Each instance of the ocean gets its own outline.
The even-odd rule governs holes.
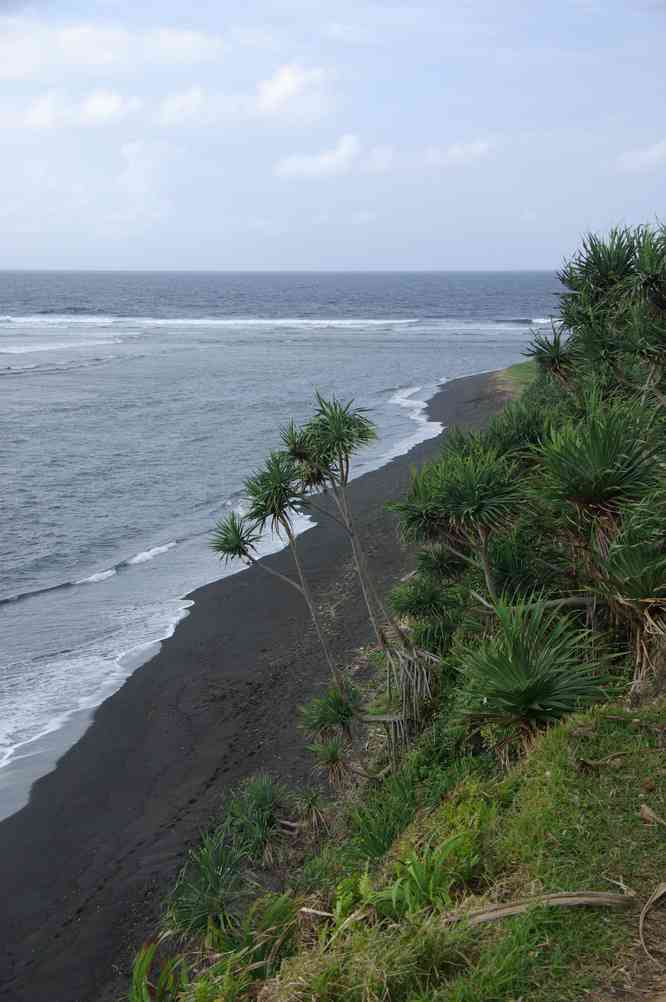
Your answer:
[[[93,710],[154,652],[188,611],[187,592],[239,568],[223,568],[208,546],[215,520],[242,503],[242,481],[279,442],[279,429],[291,418],[305,420],[311,412],[313,389],[356,401],[377,424],[379,440],[358,459],[354,475],[376,468],[442,429],[427,419],[426,401],[446,380],[519,362],[534,328],[547,328],[558,307],[559,284],[554,273],[196,273],[0,272],[0,819],[26,803],[31,783],[47,771],[89,723]],[[280,546],[279,540],[265,539],[265,553]]]

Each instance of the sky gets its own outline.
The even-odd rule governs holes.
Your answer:
[[[55,2],[0,2],[0,268],[257,270],[556,269],[586,231],[666,218],[666,0],[442,0],[399,4],[344,0],[243,0]]]

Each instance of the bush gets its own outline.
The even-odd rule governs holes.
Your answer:
[[[390,846],[396,836],[411,822],[418,805],[418,793],[416,776],[413,769],[403,767],[401,771],[385,779],[379,788],[367,795],[364,802],[355,806],[350,813],[351,840],[358,855],[364,859],[380,858]]]
[[[478,728],[491,724],[507,730],[507,741],[528,740],[538,729],[554,722],[592,700],[601,692],[595,669],[583,659],[590,656],[591,634],[574,627],[573,622],[556,608],[549,611],[540,600],[525,605],[497,607],[498,632],[480,644],[461,649],[458,653],[463,685],[462,715]]]
[[[230,799],[226,808],[224,827],[231,840],[241,853],[254,862],[270,862],[272,858],[272,841],[278,830],[277,814],[279,806],[286,800],[287,793],[273,778],[265,774],[258,774],[247,781]]]
[[[242,870],[248,858],[243,850],[230,842],[224,828],[205,835],[196,849],[190,850],[186,864],[182,870],[169,900],[166,917],[167,930],[183,937],[205,936],[210,931],[230,928],[236,924],[248,894],[248,884]]]
[[[315,697],[300,708],[301,727],[310,735],[324,740],[340,734],[350,738],[353,720],[360,708],[361,700],[361,693],[352,686],[347,686],[343,694],[338,688],[331,688],[323,696]]]

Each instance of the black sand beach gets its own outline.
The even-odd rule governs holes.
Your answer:
[[[266,769],[295,787],[309,776],[311,764],[296,724],[296,707],[320,688],[328,676],[302,603],[293,591],[255,568],[204,587],[192,594],[196,604],[155,658],[139,669],[99,710],[84,737],[63,756],[54,772],[35,783],[28,806],[0,824],[0,883],[3,899],[0,928],[4,956],[0,976],[0,998],[14,1002],[114,1002],[125,993],[133,951],[153,930],[160,907],[188,848],[221,809],[226,791],[252,772]],[[326,619],[335,651],[342,664],[371,634],[357,593],[346,539],[335,524],[324,522],[301,538],[303,559]],[[384,510],[384,501],[402,494],[412,465],[438,452],[440,440],[434,439],[354,482],[351,488],[359,529],[366,541],[371,566],[380,588],[387,589],[410,565],[410,555],[399,546],[393,518]],[[491,374],[455,380],[429,403],[430,417],[446,425],[480,426],[507,398]],[[290,555],[285,550],[266,559],[279,571],[290,571]]]

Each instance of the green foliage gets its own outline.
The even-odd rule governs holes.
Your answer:
[[[600,694],[600,683],[589,661],[592,638],[589,632],[576,629],[570,619],[556,609],[548,610],[542,601],[535,599],[528,604],[513,606],[497,605],[498,632],[479,645],[469,646],[457,652],[459,670],[462,676],[464,696],[462,714],[477,726],[493,724],[507,729],[509,741],[528,737],[536,730],[558,720]]]
[[[391,604],[396,613],[417,618],[433,616],[441,616],[446,610],[446,592],[442,584],[429,577],[418,575],[409,581],[398,585],[393,588],[390,597]]]
[[[230,799],[226,807],[224,828],[236,848],[253,862],[270,862],[272,857],[272,844],[278,829],[278,809],[284,804],[287,797],[287,791],[271,777],[266,774],[259,774],[246,781]]]
[[[156,958],[158,944],[155,942],[144,945],[137,954],[133,963],[131,981],[128,998],[128,1002],[176,1002],[183,990],[187,988],[189,981],[185,959],[181,956],[171,957],[158,962]]]
[[[338,688],[330,688],[324,695],[315,697],[300,708],[300,721],[303,728],[309,735],[325,740],[339,734],[350,737],[353,720],[360,710],[361,702],[361,695],[358,689],[348,686],[343,694]]]
[[[261,533],[257,531],[254,525],[232,511],[226,518],[217,522],[211,543],[211,547],[220,557],[226,563],[234,559],[246,559],[253,556],[257,543],[261,537]]]
[[[494,449],[478,444],[467,455],[457,452],[445,452],[443,458],[436,463],[427,464],[419,471],[413,471],[406,500],[390,504],[391,509],[399,512],[402,535],[407,541],[426,542],[446,539],[474,546],[478,545],[479,534],[507,525],[515,515],[522,497],[517,477],[516,467],[511,460]]]
[[[464,887],[474,876],[478,859],[470,847],[470,839],[467,833],[460,832],[453,835],[437,845],[426,844],[419,849],[408,852],[404,859],[398,860],[394,866],[394,879],[385,887],[371,894],[370,899],[380,915],[397,918],[427,909],[448,908],[452,907],[454,890]]]
[[[542,372],[560,382],[562,386],[567,386],[575,368],[575,361],[571,349],[567,344],[561,331],[554,328],[551,337],[542,333],[537,333],[534,337],[527,352],[535,361]]]
[[[347,769],[347,749],[343,740],[338,734],[324,740],[310,744],[309,749],[315,759],[315,768],[326,776],[329,782],[335,787],[341,787],[346,777]]]
[[[361,859],[375,859],[381,857],[388,849],[397,835],[411,822],[418,805],[418,789],[414,771],[407,767],[386,778],[378,789],[367,794],[362,802],[354,806],[350,812],[350,838],[356,852]]]
[[[658,448],[651,426],[650,416],[640,405],[619,400],[603,401],[593,393],[588,399],[586,415],[579,421],[568,420],[559,427],[553,427],[535,452],[540,462],[539,477],[534,486],[534,492],[554,505],[567,504],[581,517],[614,515],[620,506],[639,501],[655,486],[659,471],[655,461]]]
[[[273,532],[280,532],[291,519],[294,511],[299,509],[305,500],[305,495],[294,460],[285,452],[274,451],[269,454],[263,468],[247,479],[244,486],[249,506],[247,518],[261,530],[268,524]]]
[[[196,848],[189,851],[187,861],[180,874],[168,903],[165,924],[167,931],[185,938],[204,936],[208,933],[232,927],[237,923],[243,904],[248,898],[249,888],[244,869],[247,857],[244,850],[230,842],[224,829],[220,829],[202,836],[200,844]]]

